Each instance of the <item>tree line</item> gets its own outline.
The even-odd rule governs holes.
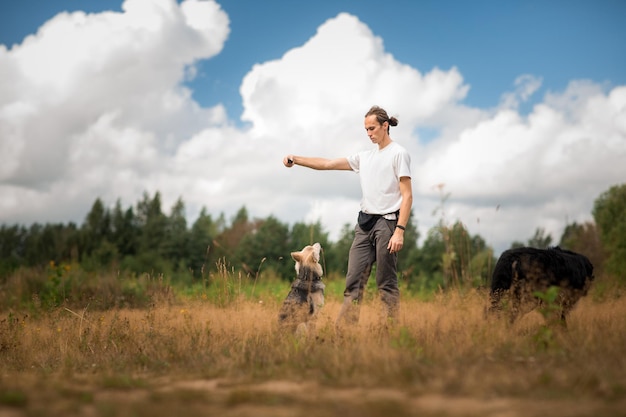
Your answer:
[[[286,280],[292,280],[293,266],[289,253],[313,242],[320,242],[323,248],[322,262],[327,275],[343,275],[347,267],[347,257],[354,230],[354,224],[345,224],[337,241],[331,241],[320,223],[296,223],[291,226],[272,216],[251,219],[245,206],[241,207],[233,218],[228,220],[223,213],[214,219],[204,207],[195,221],[190,226],[185,218],[185,203],[180,197],[167,214],[163,212],[160,193],[146,194],[133,206],[123,208],[119,200],[109,209],[100,198],[96,199],[81,225],[57,223],[22,225],[1,225],[0,230],[0,279],[4,279],[19,268],[44,267],[52,262],[77,264],[88,272],[108,268],[143,274],[165,275],[174,280],[180,277],[194,281],[221,267],[253,278],[268,271]],[[485,285],[496,261],[492,249],[480,235],[471,235],[461,222],[447,224],[443,218],[427,234],[422,245],[418,247],[419,235],[412,215],[406,228],[404,249],[399,259],[399,272],[408,285],[417,289],[447,287],[454,285]],[[596,199],[593,210],[594,223],[568,224],[557,243],[539,227],[527,242],[514,241],[511,246],[527,246],[542,247],[557,245],[588,255],[597,271],[605,271],[622,279],[626,274],[626,184],[611,187]]]

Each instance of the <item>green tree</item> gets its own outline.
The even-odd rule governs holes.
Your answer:
[[[70,221],[67,225],[61,223],[54,225],[52,234],[55,236],[57,259],[60,261],[69,262],[79,262],[79,248],[81,243],[80,236],[80,231],[76,224]]]
[[[596,226],[593,222],[588,222],[581,224],[575,222],[567,225],[563,232],[559,245],[560,247],[580,253],[588,257],[591,262],[594,266],[594,271],[597,276],[601,273],[603,264],[605,260],[605,255]]]
[[[94,268],[102,264],[100,259],[94,259],[93,254],[100,250],[102,246],[109,247],[109,242],[111,239],[111,215],[99,197],[94,202],[81,227],[81,260],[90,263],[95,262]],[[102,261],[107,261],[104,258]]]
[[[418,241],[420,236],[416,225],[413,221],[414,217],[413,210],[405,227],[403,248],[399,254],[398,261],[398,270],[402,279],[408,280],[410,285],[410,283],[417,278],[417,271],[416,267],[419,260],[419,254]]]
[[[319,221],[315,223],[309,224],[298,222],[293,225],[291,230],[290,243],[292,247],[292,251],[296,251],[302,249],[305,245],[310,245],[316,242],[320,243],[323,249],[327,247],[329,243],[328,238],[328,233],[324,231],[320,222]]]
[[[551,246],[553,239],[551,235],[546,233],[544,228],[537,228],[533,237],[528,240],[528,246],[536,248],[546,248]]]
[[[619,278],[622,282],[626,282],[626,184],[612,186],[595,200],[592,213],[598,230],[600,239],[606,252],[607,256],[605,264],[605,271]]]
[[[216,260],[210,250],[213,240],[218,232],[217,225],[209,214],[207,214],[206,208],[203,207],[198,217],[191,227],[189,239],[189,259],[188,264],[193,274],[196,278],[202,276],[207,268]]]
[[[43,226],[36,222],[30,225],[24,239],[24,255],[25,265],[31,266],[40,265],[44,265],[49,261],[44,254],[42,257],[43,247],[41,243],[41,237]]]
[[[443,265],[442,260],[446,250],[446,245],[444,239],[443,230],[440,226],[435,226],[428,231],[427,236],[422,246],[418,260],[418,264],[417,268],[427,276],[431,276],[437,273],[443,272]]]
[[[218,220],[218,225],[221,229],[219,233],[213,241],[213,252],[217,263],[223,262],[227,268],[231,262],[233,262],[239,245],[243,238],[255,228],[254,224],[249,221],[248,211],[245,206],[242,206],[233,218],[230,227],[226,227],[222,214]]]
[[[472,236],[462,222],[457,221],[450,227],[446,226],[440,221],[438,225],[430,229],[427,237],[416,261],[419,278],[422,282],[417,283],[418,287],[431,289],[439,287],[446,288],[452,286],[473,286],[480,285],[487,281],[491,273],[494,263],[492,250],[479,235]]]
[[[451,228],[444,228],[442,232],[446,248],[446,252],[443,256],[443,271],[448,283],[459,285],[471,285],[486,280],[485,274],[488,272],[488,265],[481,265],[481,261],[485,261],[489,264],[489,252],[485,241],[479,236],[471,236],[464,224],[460,221],[456,221]]]
[[[166,226],[165,249],[165,256],[170,260],[177,270],[186,270],[188,259],[189,261],[190,250],[189,246],[190,242],[185,213],[185,205],[180,197],[171,209],[171,213],[167,220]]]
[[[136,256],[128,261],[127,265],[132,271],[141,273],[144,272],[156,274],[162,274],[170,271],[171,265],[166,258],[167,253],[166,246],[168,220],[161,208],[161,200],[160,193],[156,191],[152,200],[147,193],[144,193],[143,198],[137,205],[137,214],[136,218],[138,231],[138,251]]]
[[[413,263],[415,269],[414,276],[409,283],[409,288],[424,290],[433,290],[445,286],[443,271],[443,261],[446,250],[446,244],[444,240],[443,230],[440,226],[436,226],[428,230],[426,238]]]
[[[237,248],[236,254],[234,258],[241,267],[244,272],[249,276],[256,277],[258,272],[262,269],[270,269],[274,271],[284,278],[289,274],[289,270],[292,265],[289,256],[289,230],[288,226],[280,222],[274,216],[269,216],[267,219],[258,221],[254,223],[254,228],[243,237]]]
[[[524,243],[519,241],[515,241],[511,244],[511,248],[530,247],[542,249],[546,248],[551,246],[553,239],[551,235],[546,233],[544,228],[539,227],[535,231],[534,235]]]
[[[22,226],[15,225],[11,226],[2,225],[0,228],[0,278],[8,276],[12,272],[19,267],[24,265],[25,260],[24,257],[24,244],[27,234],[27,230]]]
[[[47,224],[43,225],[35,223],[30,226],[27,233],[24,237],[23,245],[24,251],[24,265],[33,266],[40,266],[45,265],[52,261],[56,263],[71,261],[73,258],[77,258],[76,249],[80,242],[78,229],[75,224],[71,223],[66,226],[60,223],[56,224]]]
[[[118,199],[112,213],[112,228],[111,239],[116,248],[118,253],[122,258],[136,255],[138,248],[138,239],[139,229],[132,206],[125,210],[123,210],[119,199]]]
[[[324,272],[328,275],[333,272],[344,276],[347,272],[349,251],[351,247],[354,238],[355,228],[355,224],[346,223],[342,228],[339,237],[336,242],[332,243],[329,250],[325,250],[326,256],[326,266],[328,270]]]

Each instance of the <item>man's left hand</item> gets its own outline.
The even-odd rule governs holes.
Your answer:
[[[400,251],[402,249],[403,245],[403,233],[400,229],[396,229],[390,240],[388,244],[388,250],[392,253],[396,253]]]

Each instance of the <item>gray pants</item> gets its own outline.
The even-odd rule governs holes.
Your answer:
[[[360,310],[359,306],[374,263],[376,263],[376,282],[379,294],[386,310],[387,317],[395,319],[399,306],[399,293],[397,273],[397,253],[390,253],[387,247],[396,225],[396,221],[380,218],[369,232],[364,231],[357,225],[355,229],[355,236],[349,254],[348,269],[346,277],[346,286],[344,292],[344,300],[337,319],[337,325],[358,323]]]

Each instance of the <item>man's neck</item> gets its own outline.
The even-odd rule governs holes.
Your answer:
[[[379,146],[379,150],[381,150],[388,146],[392,141],[390,137],[388,136],[387,136],[377,145]]]

